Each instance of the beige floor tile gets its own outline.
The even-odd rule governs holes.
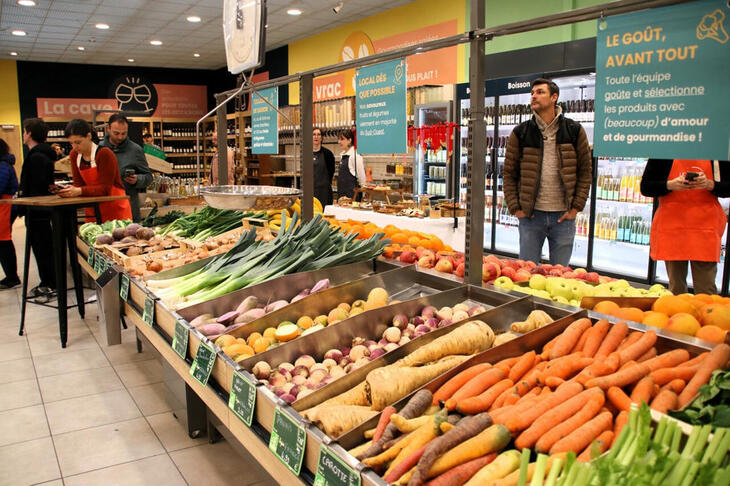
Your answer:
[[[39,377],[50,376],[84,370],[110,366],[109,362],[98,347],[94,348],[76,350],[68,348],[57,353],[42,356],[35,360],[36,373]]]
[[[60,336],[58,332],[39,335],[31,331],[28,337],[31,352],[34,357],[55,354],[63,350],[60,344]],[[98,343],[90,331],[84,327],[83,329],[70,329],[68,333],[67,342],[67,349],[74,350],[94,348],[99,347]]]
[[[111,346],[107,346],[102,348],[108,359],[114,366],[129,363],[148,360],[156,357],[156,354],[144,348],[142,353],[138,353],[137,350],[136,342],[123,342],[122,344]]]
[[[56,479],[61,477],[51,437],[43,438],[0,447],[0,484],[7,485],[28,485]]]
[[[157,359],[148,359],[148,360],[116,365],[114,367],[124,385],[128,387],[132,387],[161,382],[163,378],[162,366]]]
[[[77,397],[88,395],[93,395],[110,391],[123,389],[124,387],[113,368],[109,366],[107,367],[81,371],[59,375],[39,378],[39,383],[43,401],[47,403]]]
[[[187,432],[187,428],[170,412],[160,413],[146,417],[153,430],[168,452],[201,445],[207,442],[207,438],[205,437],[194,439],[190,438]]]
[[[36,376],[33,361],[29,358],[24,359],[19,359],[2,363],[2,373],[0,373],[0,384],[35,379]]]
[[[64,478],[65,486],[86,486],[109,485],[140,486],[156,485],[175,486],[185,486],[186,483],[168,455],[164,454],[132,462]]]
[[[33,379],[31,380],[18,381],[0,385],[0,411],[31,406],[41,403],[41,398],[38,387],[37,380]]]
[[[129,420],[140,416],[140,412],[126,390],[116,390],[110,392],[75,398],[45,404],[49,424],[52,434],[56,435],[83,429]]]
[[[223,441],[213,444],[207,444],[173,452],[169,455],[173,460],[189,485],[223,486],[227,485],[248,486],[270,480],[261,472],[257,463],[248,463],[232,449],[228,443]]]
[[[0,341],[3,344],[0,344],[0,362],[2,362],[21,359],[30,357],[30,353],[27,342],[22,341],[10,343],[7,343]]]
[[[0,324],[0,342],[5,343],[25,342],[27,337],[18,335],[19,327],[19,317],[4,317],[2,326]],[[0,304],[0,308],[2,308],[4,314],[6,310],[2,304]]]
[[[129,392],[144,416],[152,415],[161,413],[172,410],[166,399],[166,387],[163,382],[129,388]]]
[[[147,423],[143,418],[91,428],[54,436],[54,440],[61,470],[64,476],[74,475],[153,456],[163,453],[164,449]]]
[[[37,483],[32,486],[64,486],[64,484],[63,480],[59,479],[50,481],[47,482]]]
[[[35,406],[27,407],[0,412],[0,446],[36,439],[51,435],[50,434],[43,405],[37,405]]]

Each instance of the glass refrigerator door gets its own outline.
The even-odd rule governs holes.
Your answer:
[[[415,157],[416,165],[414,173],[414,190],[416,194],[427,194],[439,198],[447,198],[449,181],[448,166],[448,151],[446,147],[439,147],[433,146],[429,143],[426,147],[419,145],[416,149]],[[451,121],[450,106],[447,102],[438,104],[416,105],[416,127],[425,127]]]

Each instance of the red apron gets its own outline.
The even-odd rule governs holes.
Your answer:
[[[12,240],[11,231],[11,212],[12,206],[8,204],[2,204],[0,207],[0,241],[8,241]],[[12,199],[12,195],[4,194],[0,197],[3,199]]]
[[[103,202],[99,204],[102,222],[114,220],[132,219],[131,206],[127,199],[114,200],[116,201]],[[94,161],[96,146],[92,150],[92,167],[83,170],[79,165],[79,174],[86,185],[93,185],[100,184],[98,174],[98,169]],[[96,222],[96,216],[93,208],[86,207],[85,212],[87,222]],[[112,185],[109,195],[116,196],[127,196],[124,189]],[[80,153],[76,162],[79,164],[81,159]]]
[[[652,222],[650,252],[652,259],[670,261],[683,260],[720,262],[721,241],[727,218],[716,196],[706,190],[684,190],[671,192],[667,195],[659,198],[659,207]],[[713,179],[712,161],[706,160],[682,160],[676,159],[673,163],[668,180],[673,179],[688,171],[702,171],[708,179]]]

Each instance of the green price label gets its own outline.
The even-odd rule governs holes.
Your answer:
[[[343,461],[331,452],[328,447],[323,444],[320,448],[320,451],[317,469],[313,485],[316,486],[360,486],[361,482],[360,474],[352,469]]]
[[[187,353],[189,334],[189,330],[187,326],[180,321],[176,320],[174,334],[172,344],[174,350],[184,361]]]
[[[300,473],[306,444],[306,433],[303,426],[297,423],[278,407],[276,408],[275,415],[269,444],[269,448],[297,477]]]
[[[256,386],[238,372],[234,370],[229,402],[229,408],[250,428],[254,412],[256,399]]]
[[[149,295],[146,295],[145,299],[143,315],[142,318],[145,323],[151,327],[153,326],[154,318],[155,301],[153,297]]]
[[[262,227],[264,226],[266,222],[264,220],[256,219],[248,219],[249,223],[251,226]]]
[[[95,249],[93,246],[89,246],[89,249],[87,259],[87,263],[91,266],[93,267],[95,258]]]
[[[195,359],[190,369],[190,373],[198,382],[204,386],[206,386],[214,365],[216,357],[215,351],[208,345],[201,341],[200,345],[197,351]]]
[[[128,299],[130,282],[129,277],[126,273],[121,274],[120,289],[120,296],[125,303]]]

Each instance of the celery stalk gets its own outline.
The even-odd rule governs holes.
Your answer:
[[[694,480],[699,470],[700,463],[694,461],[690,466],[680,486],[692,486]]]
[[[717,449],[711,457],[710,460],[719,466],[723,460],[726,456],[728,451],[730,448],[730,431],[726,430],[726,433]]]
[[[542,486],[544,481],[544,476],[545,476],[548,457],[546,454],[539,454],[537,458],[536,464],[532,479],[530,483],[531,486]]]
[[[721,443],[728,429],[722,428],[717,428],[709,445],[705,450],[701,460],[703,464],[708,462]]]
[[[530,462],[530,454],[531,452],[529,448],[523,449],[521,454],[520,471],[518,482],[518,486],[526,486],[526,483],[528,474],[528,470]]]
[[[563,463],[563,459],[559,458],[554,459],[546,481],[544,486],[556,486],[557,478],[561,471]]]

